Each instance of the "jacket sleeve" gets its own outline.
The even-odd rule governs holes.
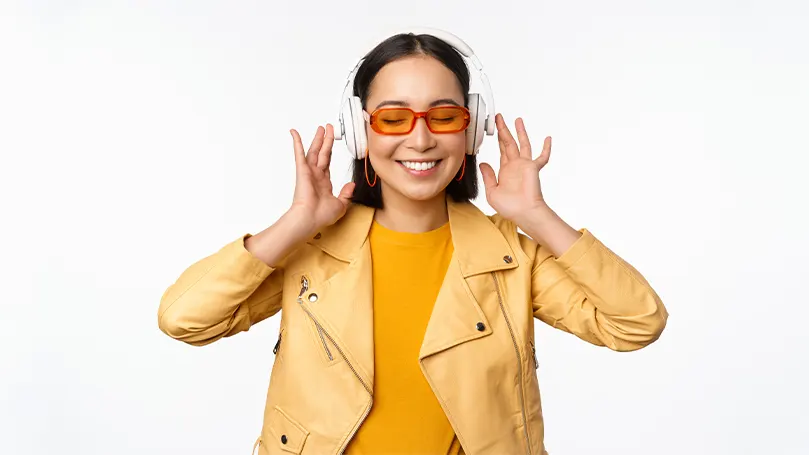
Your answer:
[[[272,268],[257,258],[245,248],[244,241],[252,235],[245,234],[213,254],[198,261],[185,270],[179,277],[163,294],[158,311],[158,325],[161,331],[171,337],[193,345],[201,346],[249,329],[253,325],[275,314],[280,310],[283,284],[283,270],[281,266]]]
[[[536,248],[532,271],[532,303],[534,316],[552,326],[571,333],[588,342],[618,351],[630,351],[639,349],[657,340],[666,325],[668,314],[660,298],[638,271],[610,250],[586,229],[581,229],[582,236],[557,259],[547,247],[534,244]]]

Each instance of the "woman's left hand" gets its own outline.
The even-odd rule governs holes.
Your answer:
[[[551,136],[546,137],[540,155],[533,160],[531,145],[522,119],[518,118],[515,123],[519,142],[519,146],[511,134],[501,114],[497,114],[495,118],[501,155],[499,173],[496,178],[493,168],[487,163],[481,163],[480,168],[484,182],[487,201],[492,208],[503,217],[519,224],[518,219],[527,216],[537,209],[547,208],[542,194],[539,176],[539,172],[548,162],[551,151]]]

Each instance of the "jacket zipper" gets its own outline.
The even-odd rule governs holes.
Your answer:
[[[333,357],[330,351],[324,338],[323,333],[319,326],[316,327],[318,327],[318,331],[324,348],[327,355],[330,361],[332,361]]]
[[[346,440],[346,444],[340,449],[339,454],[342,455],[353,437],[359,429],[369,413],[373,405],[373,394],[371,394],[370,397],[371,400],[368,407],[361,418],[358,424],[352,432],[350,436]],[[361,383],[363,381],[360,379]]]
[[[523,384],[522,361],[520,356],[519,349],[513,330],[504,307],[498,281],[495,272],[490,273],[493,278],[498,299],[499,304],[511,336],[515,351],[517,355],[518,377],[519,375],[519,391],[524,430],[528,451],[528,455],[532,454],[530,439],[528,431],[528,425],[525,406],[525,401],[523,389]]]
[[[330,361],[334,359],[328,347],[321,328],[319,324],[315,323],[320,338],[324,349]],[[309,284],[308,279],[302,275],[301,280],[301,289],[298,297],[297,302],[302,305],[302,297],[304,293],[308,290]]]
[[[323,335],[330,340],[352,372],[369,394],[370,398],[370,402],[368,407],[361,418],[359,422],[346,441],[349,442],[354,435],[358,430],[370,412],[373,404],[373,394],[372,390],[363,380],[349,361],[340,347],[328,333],[320,325],[303,302],[302,295],[308,288],[308,279],[302,275],[301,280],[302,289],[298,297],[297,301],[301,307],[307,314],[312,321],[317,327],[322,339]],[[348,443],[340,449],[339,454],[343,453]],[[324,347],[326,346],[324,339]],[[331,354],[329,353],[330,359]]]

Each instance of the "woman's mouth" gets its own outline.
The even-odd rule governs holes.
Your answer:
[[[397,161],[398,164],[406,171],[412,175],[417,176],[426,176],[434,173],[442,161],[441,159],[433,161]]]

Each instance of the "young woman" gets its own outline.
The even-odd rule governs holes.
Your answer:
[[[487,216],[469,201],[477,196],[476,134],[468,107],[470,75],[462,55],[446,41],[460,42],[448,34],[399,34],[384,41],[367,54],[357,70],[351,89],[361,102],[367,146],[355,156],[353,180],[334,197],[328,169],[335,135],[332,126],[319,127],[306,153],[298,132],[291,130],[296,166],[296,186],[291,207],[276,223],[256,235],[245,234],[187,269],[165,293],[159,307],[159,326],[167,335],[193,345],[204,345],[243,331],[280,311],[281,317],[262,430],[256,443],[261,454],[545,454],[534,340],[534,317],[591,343],[619,351],[637,350],[658,339],[667,321],[667,311],[647,280],[585,229],[575,230],[558,217],[543,198],[538,175],[551,156],[551,138],[547,136],[537,157],[521,119],[516,119],[516,141],[500,114],[495,117],[501,158],[498,176],[488,164],[480,165],[487,200],[497,214]]]

